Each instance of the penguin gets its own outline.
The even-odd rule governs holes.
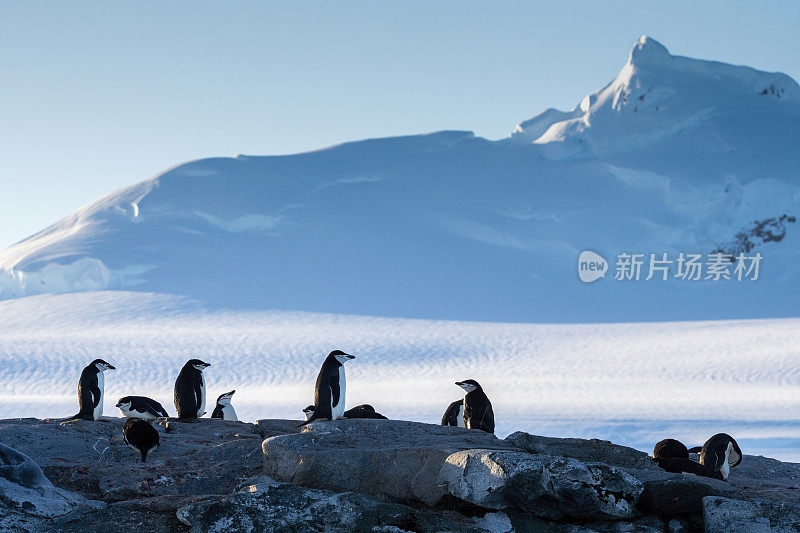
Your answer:
[[[113,370],[116,368],[109,363],[101,359],[96,359],[83,369],[79,379],[78,388],[79,412],[73,418],[96,421],[102,416],[103,410],[104,372],[108,370]]]
[[[230,402],[235,390],[223,394],[218,397],[215,408],[212,413],[211,418],[216,418],[226,420],[238,421],[238,418],[234,409]]]
[[[495,424],[493,411],[491,403],[479,384],[475,380],[469,379],[459,382],[454,383],[466,391],[466,394],[463,403],[463,420],[467,429],[479,429],[494,434]]]
[[[178,418],[183,420],[200,418],[205,413],[206,391],[206,387],[203,373],[204,369],[212,365],[197,359],[190,359],[183,367],[175,383],[174,392],[174,403],[178,414]]]
[[[724,433],[720,433],[709,438],[703,446],[700,452],[699,459],[700,464],[720,475],[722,479],[727,481],[730,471],[730,469],[740,464],[742,460],[742,453],[738,443],[729,435]]]
[[[148,419],[165,418],[169,416],[164,407],[158,402],[150,398],[139,396],[127,396],[119,399],[116,405],[120,410],[124,417],[133,418]]]
[[[375,411],[374,407],[368,404],[362,404],[344,412],[343,417],[347,419],[388,419],[387,417]],[[315,405],[310,405],[303,409],[306,421],[311,417],[315,410]]]
[[[128,418],[124,424],[123,433],[123,441],[133,450],[138,451],[141,455],[142,462],[146,462],[147,455],[158,448],[160,441],[159,435],[157,431],[150,423],[145,420],[137,418]]]
[[[653,461],[660,467],[668,472],[677,473],[691,473],[707,477],[715,477],[713,472],[704,467],[697,462],[689,459],[689,452],[684,444],[674,439],[669,438],[658,442],[654,447],[653,456]]]
[[[463,399],[451,403],[446,410],[442,418],[441,423],[442,426],[450,426],[465,427],[464,416],[464,403]]]
[[[307,420],[299,426],[303,426],[316,420],[336,420],[344,417],[346,383],[344,367],[344,363],[356,357],[345,353],[340,350],[333,350],[326,358],[321,368],[316,381],[314,410]]]
[[[654,459],[684,458],[689,459],[689,452],[684,444],[677,440],[669,438],[658,442],[654,448],[653,455]]]
[[[349,419],[387,419],[387,417],[375,411],[374,407],[368,404],[362,404],[344,412],[343,417]]]

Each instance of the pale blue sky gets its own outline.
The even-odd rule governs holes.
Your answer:
[[[645,32],[666,45],[672,53],[748,65],[800,78],[800,2],[672,1],[433,2],[429,1],[374,2],[22,2],[0,2],[0,249],[23,238],[90,201],[123,186],[146,179],[179,162],[209,156],[292,153],[363,138],[464,128],[491,139],[505,137],[519,122],[548,107],[568,109],[615,76],[636,39]]]

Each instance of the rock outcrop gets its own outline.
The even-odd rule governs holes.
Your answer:
[[[448,457],[439,474],[438,480],[455,497],[483,508],[501,510],[510,508],[552,520],[559,520],[565,517],[584,520],[591,519],[619,520],[632,518],[636,513],[636,504],[643,489],[642,483],[619,468],[601,463],[589,462],[585,463],[571,458],[531,454],[526,452],[481,450],[472,449],[455,453]]]
[[[746,501],[710,496],[703,499],[703,516],[706,533],[797,533],[800,529],[800,505],[784,502],[777,502],[769,500],[758,500]]]
[[[314,488],[338,491],[353,491],[368,494],[383,500],[421,503],[431,506],[435,505],[447,494],[445,489],[437,484],[438,473],[447,458],[456,451],[476,448],[487,449],[512,449],[510,445],[491,434],[476,430],[402,421],[365,419],[318,422],[307,425],[302,433],[269,438],[263,442],[264,474],[281,481]]]
[[[31,529],[41,528],[42,519],[61,517],[79,508],[88,509],[104,507],[103,502],[91,501],[78,494],[54,487],[44,474],[39,466],[27,455],[4,444],[0,444],[0,530]]]
[[[661,470],[642,452],[606,441],[553,438],[516,433],[503,440],[484,432],[412,422],[368,419],[313,423],[300,430],[298,421],[262,420],[255,424],[209,419],[186,422],[162,420],[155,424],[163,445],[143,463],[122,441],[122,419],[108,418],[96,422],[28,419],[0,420],[0,506],[0,531],[70,531],[101,530],[105,532],[152,531],[384,531],[549,532],[554,533],[720,531],[794,531],[800,505],[800,465],[746,455],[741,465],[733,469],[728,482]]]
[[[484,530],[475,526],[475,520],[452,512],[416,509],[397,503],[387,503],[359,493],[312,489],[275,481],[264,476],[256,479],[229,495],[182,507],[177,512],[178,519],[193,532],[220,531],[281,531],[304,532],[335,531],[410,531],[427,532],[448,531],[479,532]]]

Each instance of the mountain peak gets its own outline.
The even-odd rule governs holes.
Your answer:
[[[552,158],[607,156],[611,154],[651,149],[656,146],[704,146],[711,151],[732,152],[750,149],[776,134],[769,124],[786,124],[784,117],[800,114],[800,86],[786,74],[760,71],[749,67],[673,55],[661,43],[644,34],[636,41],[627,61],[615,78],[603,88],[587,96],[569,112],[550,109],[518,125],[511,137],[516,141],[544,145],[543,154]],[[751,127],[734,132],[730,125],[745,123],[744,117],[752,118]]]
[[[646,35],[642,35],[636,42],[629,56],[628,63],[633,65],[640,64],[662,64],[670,60],[672,57],[666,47],[654,39]]]

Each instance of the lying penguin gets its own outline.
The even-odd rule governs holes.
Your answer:
[[[141,396],[127,396],[119,399],[116,405],[124,417],[131,418],[149,419],[164,418],[169,416],[166,410],[160,403],[153,399]]]
[[[731,468],[737,466],[742,461],[742,453],[736,441],[730,436],[724,433],[713,435],[700,449],[699,463],[689,458],[689,453],[698,448],[687,449],[685,445],[674,439],[665,439],[655,445],[653,459],[660,467],[669,472],[680,473],[690,473],[698,475],[727,481]]]
[[[368,404],[363,404],[346,411],[343,414],[343,418],[350,419],[388,419],[385,416],[375,411],[374,407]],[[309,420],[315,411],[315,405],[310,405],[303,409],[303,411],[306,420]]]
[[[148,454],[157,449],[160,443],[159,435],[156,429],[150,423],[145,420],[137,418],[128,418],[124,424],[123,433],[123,440],[131,449],[140,453],[142,462],[146,462]]]
[[[231,391],[223,394],[218,397],[215,408],[212,413],[211,418],[216,418],[226,420],[238,421],[238,418],[234,409],[231,403],[231,399],[236,390]]]

